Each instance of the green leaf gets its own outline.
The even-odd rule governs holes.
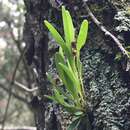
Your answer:
[[[78,76],[80,83],[80,84],[82,87],[81,86],[82,90],[83,90],[82,86],[83,88],[83,84],[82,73],[82,69],[83,67],[79,57],[77,57],[76,61],[76,65],[78,72]],[[84,93],[85,92],[83,92],[83,93]]]
[[[56,53],[55,58],[55,62],[56,68],[58,72],[59,77],[62,82],[58,87],[52,77],[49,74],[48,77],[49,81],[51,82],[54,87],[53,88],[53,96],[45,96],[57,103],[63,106],[64,109],[76,117],[77,117],[68,128],[68,130],[74,130],[79,124],[81,120],[84,115],[84,106],[85,108],[84,101],[84,97],[85,97],[83,92],[84,92],[82,80],[82,65],[80,61],[80,51],[81,49],[84,45],[86,41],[88,30],[88,21],[86,20],[83,21],[81,26],[77,40],[77,44],[76,46],[78,55],[74,56],[71,51],[75,48],[73,47],[72,49],[71,43],[75,41],[75,32],[71,16],[68,10],[67,11],[63,5],[62,10],[63,25],[64,29],[65,39],[62,38],[58,31],[54,28],[52,24],[45,20],[44,22],[47,27],[54,38],[55,40],[60,46],[59,52]]]
[[[88,32],[88,21],[86,20],[85,19],[82,23],[79,34],[77,40],[77,47],[78,53],[80,50],[84,45],[86,41]]]
[[[78,74],[77,69],[75,65],[75,59],[72,60],[72,66],[70,63],[68,59],[67,60],[67,65],[69,70],[70,70],[73,75],[74,78],[75,76],[75,79],[77,82],[78,83]],[[78,85],[78,84],[77,84],[77,85]]]
[[[68,27],[68,31],[67,31],[69,34],[70,40],[69,38],[70,42],[70,43],[74,41],[75,39],[75,31],[74,27],[71,16],[69,12],[69,11],[66,10],[67,21]]]
[[[68,86],[68,83],[70,83],[71,82],[72,83],[72,81],[70,81],[67,77],[63,69],[59,65],[60,62],[61,64],[67,64],[64,62],[64,60],[62,56],[60,53],[57,53],[55,54],[55,64],[56,64],[56,69],[57,69],[59,76],[65,86]],[[69,80],[69,81],[68,81]]]
[[[73,103],[74,98],[71,96],[73,95],[71,95],[66,91],[65,91],[63,87],[65,86],[63,84],[62,86],[58,86],[58,88],[57,88],[60,93],[62,93],[62,96],[63,94],[68,101],[69,99],[68,103],[71,103],[73,106],[74,102]]]
[[[81,108],[75,106],[69,105],[67,106],[65,106],[65,108],[66,110],[74,115],[75,115],[75,113],[82,110]]]
[[[44,22],[48,29],[51,33],[56,42],[59,44],[67,56],[70,56],[70,51],[68,47],[66,46],[65,42],[59,33],[53,26],[53,25],[46,20]]]
[[[66,86],[67,88],[71,92],[75,98],[78,96],[78,89],[77,90],[79,84],[77,83],[77,80],[75,79],[74,75],[72,72],[68,67],[61,63],[59,63],[59,66],[61,70],[63,70],[65,73],[64,73],[64,76],[65,76],[66,80],[69,80],[69,82],[66,83],[69,83],[68,86]],[[70,83],[71,83],[71,84]],[[70,84],[70,85],[69,84]],[[69,86],[69,87],[68,87]]]
[[[75,116],[79,116],[83,115],[83,112],[81,111],[76,112],[74,114]]]
[[[76,63],[78,71],[80,77],[82,77],[82,64],[79,58],[79,56],[76,60]]]
[[[66,43],[69,45],[67,45],[70,50],[70,48],[71,42],[75,40],[74,37],[75,32],[72,20],[70,13],[66,10],[64,6],[62,8],[62,15],[63,21],[64,31]]]
[[[46,73],[47,79],[49,80],[53,87],[56,85],[55,82],[50,73]]]
[[[67,129],[68,130],[75,130],[79,125],[81,120],[82,119],[78,118],[76,119],[71,123]]]
[[[59,65],[61,68],[62,69],[65,71],[68,76],[75,84],[77,87],[79,85],[77,80],[78,80],[75,75],[72,69],[68,60],[67,61],[67,65],[63,64],[64,63],[59,63]]]
[[[114,60],[119,61],[121,60],[122,56],[120,52],[118,53],[117,53],[115,58],[114,59]]]
[[[54,96],[45,95],[43,96],[49,99],[55,101],[53,102],[57,102],[57,101]]]
[[[130,46],[126,46],[125,49],[130,49]]]
[[[62,54],[58,52],[56,52],[55,57],[55,62],[56,64],[59,63],[65,64],[64,58]]]
[[[64,72],[64,77],[66,82],[64,84],[67,90],[72,96],[75,100],[78,100],[78,91],[76,90],[76,86],[72,80],[73,79],[70,79],[67,73],[63,70]]]
[[[54,89],[54,95],[52,99],[54,101],[57,103],[58,103],[64,107],[68,112],[75,113],[78,111],[81,111],[81,108],[79,108],[75,106],[74,107],[71,103],[70,105],[66,100],[65,102],[66,97],[67,96],[65,96],[59,93],[61,92],[57,89]]]
[[[55,98],[59,104],[60,103],[62,105],[67,105],[65,101],[64,100],[65,97],[59,93],[60,92],[56,89],[54,89],[54,94]]]
[[[51,33],[56,42],[64,49],[65,47],[65,43],[61,36],[58,32],[53,26],[53,25],[46,20],[44,22],[46,26]]]
[[[58,72],[60,78],[65,86],[68,88],[69,92],[71,91],[72,97],[74,96],[73,93],[75,88],[73,88],[73,90],[70,88],[74,87],[73,82],[72,80],[68,78],[68,76],[64,70],[65,69],[61,69],[63,68],[58,64],[64,64],[65,65],[66,64],[61,54],[57,52],[55,55],[55,60],[56,68]]]
[[[64,53],[62,48],[60,46],[59,50],[59,54],[64,58]]]
[[[66,98],[64,96],[59,93],[59,91],[57,89],[54,89],[54,95],[53,96],[44,95],[44,97],[48,98],[49,99],[55,102],[55,103],[59,103],[60,105],[64,106],[64,108],[71,108],[71,112],[75,110],[76,111],[75,109],[77,109],[70,105],[67,102],[66,103],[64,99]],[[74,109],[74,110],[73,109]]]
[[[69,104],[64,100],[65,98],[62,94],[61,96],[59,92],[56,88],[54,91],[54,95],[52,96],[45,95],[43,96],[55,102],[56,103],[57,103],[63,106],[64,108],[65,110],[66,108],[66,112],[67,111],[74,114],[75,116],[75,112],[76,113],[82,110],[82,109],[75,106],[71,104]]]
[[[59,76],[63,82],[64,83],[66,83],[64,76],[64,72],[60,69],[59,64],[60,63],[65,64],[64,60],[61,54],[57,52],[55,55],[55,62],[56,68],[58,72]]]
[[[68,90],[73,97],[74,99],[75,97],[75,102],[78,107],[82,106],[81,105],[80,101],[82,97],[83,100],[83,98],[82,91],[79,80],[75,78],[73,72],[71,70],[70,71],[68,67],[63,64],[59,63],[60,70],[61,69],[64,73],[64,77],[66,89]]]
[[[78,67],[80,67],[80,70],[79,71],[81,70],[82,73],[82,70],[81,70],[82,69],[81,67],[82,67],[81,64],[77,64],[81,66],[75,67],[75,61],[74,62],[73,70],[68,60],[67,60],[68,69],[71,71],[71,74],[73,75],[74,78],[73,80],[75,83],[77,88],[76,89],[78,90],[79,94],[81,94],[81,85],[82,83],[81,83],[81,79],[82,77],[81,77],[81,73],[77,72]]]

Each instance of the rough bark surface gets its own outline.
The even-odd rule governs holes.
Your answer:
[[[91,20],[88,16],[82,2],[77,0],[73,1],[74,0],[63,1],[58,0],[58,2],[54,3],[43,0],[24,0],[26,8],[26,13],[25,18],[26,18],[24,30],[24,38],[28,49],[26,54],[28,63],[32,66],[29,67],[35,68],[37,72],[36,80],[39,87],[39,92],[32,100],[32,104],[34,111],[36,121],[36,125],[38,130],[66,130],[68,119],[60,107],[48,102],[48,101],[43,98],[43,95],[48,93],[47,87],[48,89],[49,85],[46,79],[45,73],[48,71],[55,72],[55,70],[53,67],[53,63],[47,64],[51,61],[53,62],[53,57],[49,60],[48,56],[55,54],[49,54],[48,49],[48,44],[50,49],[51,48],[57,47],[49,37],[47,32],[43,24],[44,19],[47,19],[55,24],[59,29],[62,34],[63,31],[61,20],[60,11],[58,7],[58,4],[64,3],[71,12],[77,30],[79,30],[79,26],[82,20],[86,17],[89,21],[89,37],[86,45],[82,51],[82,60],[84,67],[84,82],[86,89],[86,93],[89,97],[87,102],[90,104],[91,112],[87,113],[88,117],[87,120],[82,123],[79,129],[84,130],[130,130],[130,108],[129,87],[130,83],[129,76],[129,72],[125,72],[125,65],[126,67],[125,59],[123,59],[119,62],[115,62],[114,58],[118,50],[117,48],[111,39],[106,38],[100,30],[96,26]],[[88,0],[88,4],[90,8],[96,17],[103,23],[106,28],[116,35],[119,39],[123,41],[125,46],[129,45],[128,43],[130,40],[128,37],[129,29],[121,30],[128,27],[127,21],[129,23],[130,14],[128,14],[126,9],[130,6],[130,2],[126,0]],[[125,24],[122,20],[127,19]],[[125,11],[121,15],[120,11]],[[125,13],[128,15],[123,14]]]
[[[46,0],[24,0],[26,9],[25,20],[26,20],[24,28],[24,39],[26,43],[27,47],[27,51],[26,56],[28,64],[31,65],[32,68],[35,69],[36,77],[36,81],[39,87],[39,93],[38,95],[33,97],[31,103],[32,106],[34,110],[35,121],[37,129],[39,130],[43,130],[45,127],[45,108],[46,102],[43,97],[44,93],[45,95],[47,91],[47,86],[45,72],[46,74],[48,63],[48,37],[45,30],[44,31],[43,23],[44,19],[47,19],[48,13],[48,4]]]

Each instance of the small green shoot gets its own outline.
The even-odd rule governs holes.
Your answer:
[[[46,97],[52,100],[56,103],[61,105],[64,109],[72,115],[72,116],[77,117],[68,128],[68,130],[74,130],[79,124],[82,119],[85,115],[86,109],[86,100],[84,88],[83,84],[82,71],[82,64],[80,60],[80,53],[81,49],[84,45],[86,42],[88,30],[88,21],[86,20],[83,21],[80,29],[78,37],[76,39],[75,31],[71,16],[68,10],[67,11],[63,5],[62,10],[62,14],[64,33],[65,37],[62,37],[59,33],[53,26],[52,24],[45,20],[44,22],[46,26],[59,46],[60,46],[59,53],[58,51],[55,55],[55,61],[56,69],[58,73],[59,79],[62,85],[59,86],[59,85],[55,83],[54,79],[48,74],[47,75],[49,80],[52,84],[53,91],[53,95],[51,96],[46,95]]]
[[[122,52],[118,52],[115,57],[114,59],[117,61],[120,61],[123,57],[124,56],[120,53]],[[126,46],[125,48],[128,54],[128,55],[130,59],[130,46]]]

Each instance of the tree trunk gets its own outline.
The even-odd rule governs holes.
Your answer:
[[[39,93],[38,95],[33,97],[31,103],[32,106],[34,110],[35,120],[36,126],[38,130],[43,130],[45,127],[45,108],[46,102],[43,97],[44,93],[45,95],[47,91],[46,77],[46,73],[48,65],[48,38],[47,34],[44,29],[43,24],[44,19],[46,19],[48,15],[48,10],[49,6],[46,0],[24,0],[24,1],[26,8],[25,20],[26,20],[24,28],[24,41],[26,42],[27,48],[26,56],[28,64],[33,66],[29,66],[32,67],[35,73],[36,77],[37,84],[39,87]]]
[[[84,130],[130,130],[130,110],[129,85],[130,81],[128,77],[130,76],[128,72],[125,71],[126,61],[124,57],[118,62],[115,61],[115,55],[119,52],[117,47],[113,40],[105,36],[102,32],[94,23],[90,18],[84,6],[83,2],[77,0],[73,1],[74,0],[62,1],[67,7],[70,11],[72,15],[76,29],[79,30],[79,26],[82,20],[86,18],[89,20],[89,33],[87,43],[81,52],[82,62],[84,66],[84,81],[86,93],[88,96],[88,103],[90,107],[90,111],[86,113],[87,117],[85,121],[81,123],[79,129]],[[50,3],[46,0],[24,0],[26,8],[25,22],[24,31],[24,39],[26,43],[27,47],[27,51],[26,56],[28,64],[33,68],[36,75],[36,79],[39,89],[39,94],[33,97],[31,103],[34,110],[35,120],[36,126],[38,130],[66,130],[68,119],[65,119],[64,114],[59,106],[57,106],[52,103],[47,101],[43,96],[49,93],[49,84],[46,78],[46,72],[51,69],[53,71],[51,64],[49,67],[49,61],[50,52],[54,52],[52,51],[48,52],[48,45],[50,49],[56,47],[47,43],[51,42],[47,31],[42,22],[46,19],[54,23],[58,27],[61,32],[63,32],[61,15],[59,5],[62,3],[60,1],[55,3]],[[128,38],[129,30],[114,31],[116,27],[121,28],[114,18],[123,8],[124,6],[128,6],[130,2],[120,0],[116,1],[117,0],[92,0],[90,1],[88,0],[87,3],[94,14],[97,18],[99,20],[103,23],[106,28],[116,35],[116,37],[121,37],[123,42],[129,41],[130,39]],[[129,45],[128,43],[124,43],[125,46]],[[128,17],[124,15],[120,17]]]

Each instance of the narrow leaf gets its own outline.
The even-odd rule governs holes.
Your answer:
[[[69,106],[65,106],[65,108],[68,112],[73,113],[74,116],[76,112],[81,111],[81,108],[75,107],[77,106],[67,105]]]
[[[60,63],[65,64],[64,60],[61,54],[60,53],[56,53],[55,56],[55,62],[56,68],[58,72],[59,76],[65,85],[66,83],[66,81],[65,80],[63,71],[60,69],[59,64]]]
[[[47,78],[50,82],[52,85],[52,87],[56,86],[55,82],[50,73],[46,73]]]
[[[120,61],[122,57],[121,53],[117,53],[115,58],[113,59],[119,61]]]
[[[77,50],[80,51],[80,50],[84,45],[85,44],[88,32],[88,21],[86,20],[85,19],[82,23],[79,34],[77,40]]]
[[[54,96],[51,96],[45,95],[43,96],[55,102],[57,102]]]
[[[44,22],[46,26],[51,33],[57,43],[64,49],[65,43],[61,36],[58,32],[53,26],[52,24],[45,20]]]
[[[67,68],[64,64],[60,63],[59,64],[60,71],[61,70],[65,71],[64,72],[64,77],[67,83],[67,84],[66,88],[67,86],[68,91],[70,91],[72,95],[76,98],[77,98],[78,94],[78,89],[75,88],[78,87],[77,81],[76,80],[73,74],[72,75],[72,71],[69,70],[68,67]],[[67,82],[67,81],[68,81],[69,82]]]
[[[68,60],[67,59],[67,63],[69,71],[71,71],[71,78],[73,78],[74,83],[75,81],[76,86],[75,86],[79,93],[81,94],[81,86],[80,81],[79,77],[80,79],[80,74],[78,73],[76,68],[73,70]],[[79,74],[79,75],[78,76],[78,74]]]
[[[70,49],[71,42],[74,41],[74,28],[72,20],[70,13],[66,10],[65,9],[64,5],[62,8],[62,12],[63,24],[64,28],[65,40],[69,49]]]
[[[79,111],[74,113],[76,115],[74,116],[79,116],[83,115],[83,112],[82,111]]]
[[[60,94],[58,90],[56,89],[54,89],[54,94],[55,98],[59,104],[60,103],[62,105],[66,105],[66,104],[64,100],[64,96]]]
[[[78,118],[72,122],[67,129],[68,130],[75,130],[79,125],[81,120],[82,119]]]
[[[64,58],[64,53],[62,48],[60,46],[59,50],[59,54]]]
[[[74,27],[71,16],[69,12],[70,11],[66,11],[67,20],[68,24],[67,22],[68,26],[68,31],[70,39],[70,43],[74,41],[74,39],[75,35],[74,37],[75,33]]]

